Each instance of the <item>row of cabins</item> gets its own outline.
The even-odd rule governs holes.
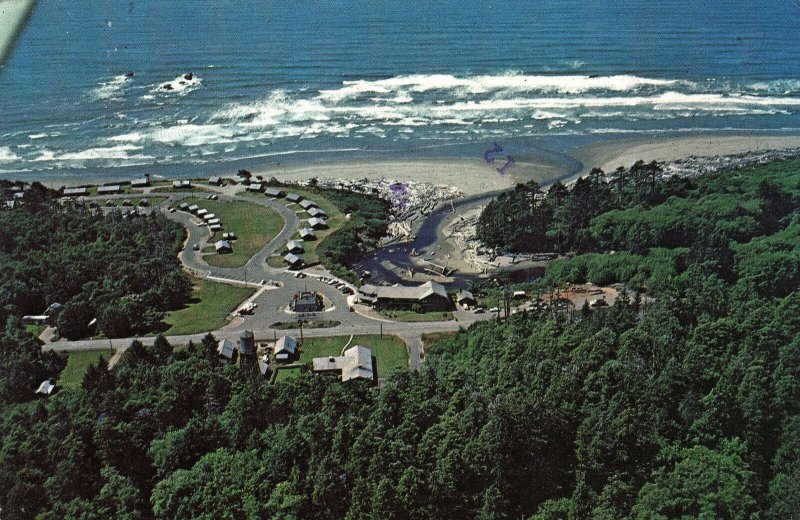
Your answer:
[[[376,359],[369,348],[359,345],[347,349],[341,356],[322,357],[312,358],[312,369],[315,373],[328,374],[336,374],[343,382],[359,379],[369,381],[377,385],[378,377]],[[239,355],[243,360],[248,357],[252,359],[257,355],[255,341],[252,331],[243,331],[237,344],[227,339],[219,340],[217,350],[220,362],[224,364],[235,363]],[[276,362],[288,362],[296,360],[299,356],[300,346],[296,338],[288,336],[281,336],[275,342],[272,348],[272,354]],[[265,354],[258,362],[259,370],[263,376],[269,374],[269,354]]]
[[[197,205],[190,205],[186,202],[179,204],[179,210],[186,212],[191,213],[203,219],[211,232],[223,231],[223,225],[220,219],[214,214],[205,209],[201,208]]]

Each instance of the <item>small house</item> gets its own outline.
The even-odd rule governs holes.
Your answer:
[[[251,183],[246,187],[246,191],[253,192],[261,192],[263,189],[263,185],[260,183]]]
[[[316,236],[314,232],[311,228],[301,228],[298,232],[300,236],[301,239],[305,241],[311,241],[316,240]]]
[[[224,230],[221,224],[210,224],[209,226],[209,230],[212,232],[216,232]]]
[[[189,204],[184,202],[185,203],[180,203],[178,207],[179,207],[180,210],[186,212],[187,210],[188,212],[190,207]]]
[[[232,246],[228,241],[224,240],[220,240],[215,243],[215,249],[218,254],[223,254],[232,253]]]
[[[308,199],[304,199],[299,202],[299,206],[300,205],[302,209],[307,210],[313,207],[318,207],[318,206],[315,202]]]
[[[218,218],[213,218],[206,221],[209,226],[214,225],[221,225],[221,220]]]
[[[327,215],[325,211],[319,208],[314,207],[307,209],[307,213],[312,217],[324,219],[327,219]]]
[[[208,214],[208,210],[204,209],[198,209],[196,212],[195,211],[196,215],[202,218],[207,214]]]
[[[296,339],[288,336],[282,336],[277,339],[273,348],[275,359],[279,361],[287,361],[292,359],[296,356],[298,348],[298,344]]]
[[[213,176],[209,178],[208,183],[208,184],[217,186],[221,186],[223,183],[222,178],[219,176]]]
[[[188,189],[192,187],[192,184],[190,180],[175,180],[172,184],[173,189]]]
[[[313,217],[308,220],[309,226],[313,229],[319,230],[320,229],[327,229],[328,225],[324,220],[318,217]]]
[[[298,203],[303,200],[302,196],[296,193],[291,192],[286,195],[286,199],[290,202]]]
[[[217,350],[220,362],[223,364],[236,363],[237,351],[236,345],[234,342],[227,339],[223,339],[218,342]]]
[[[283,260],[287,263],[290,268],[300,267],[303,263],[302,258],[292,253],[289,253],[284,256]]]
[[[459,305],[468,306],[473,306],[477,303],[471,291],[463,290],[458,292],[456,296],[456,300]]]
[[[141,207],[145,207],[149,206],[149,200],[146,198],[142,198],[139,202],[138,206],[139,205]]]
[[[188,209],[190,213],[196,214],[200,209],[198,205],[190,205]]]
[[[304,252],[303,246],[302,242],[295,240],[290,240],[287,244],[287,248],[288,252],[293,253],[300,253]]]
[[[216,215],[213,213],[207,213],[202,216],[205,221],[207,222],[216,218]]]
[[[278,198],[282,197],[286,195],[283,191],[276,188],[268,187],[266,187],[264,191],[265,195],[268,196]]]

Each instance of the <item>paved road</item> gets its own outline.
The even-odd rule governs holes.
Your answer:
[[[303,336],[314,337],[325,336],[378,334],[382,333],[398,335],[406,342],[409,350],[409,364],[412,369],[418,369],[422,362],[419,347],[421,334],[429,332],[445,332],[456,331],[472,322],[488,318],[488,315],[464,316],[459,312],[461,321],[406,323],[374,318],[357,312],[351,312],[348,297],[336,288],[320,280],[320,276],[333,277],[321,266],[305,269],[306,277],[298,278],[285,268],[277,269],[267,265],[266,259],[282,248],[293,237],[301,223],[293,204],[288,204],[284,199],[237,197],[231,187],[213,190],[218,192],[219,200],[244,200],[276,210],[284,219],[285,225],[278,235],[253,256],[244,267],[228,268],[211,266],[204,261],[201,252],[192,250],[193,244],[205,244],[212,235],[198,218],[184,212],[164,213],[168,218],[182,224],[188,230],[188,237],[179,256],[186,267],[200,276],[225,280],[229,283],[254,283],[263,279],[277,282],[278,287],[265,289],[258,293],[253,300],[258,306],[254,315],[245,317],[212,332],[217,338],[237,339],[242,330],[253,330],[257,340],[264,341],[282,335],[300,336],[300,329],[277,330],[270,327],[276,322],[295,322],[299,316],[287,309],[292,296],[302,291],[314,291],[322,294],[326,301],[326,310],[303,317],[310,319],[340,321],[337,327],[302,330]],[[112,348],[119,351],[126,349],[136,337],[108,340],[63,341],[45,344],[44,349],[66,351]],[[184,336],[171,336],[167,339],[175,345],[201,341],[204,333]],[[169,198],[161,207],[191,197],[191,193],[158,193]],[[152,344],[154,337],[139,338],[144,344]],[[96,197],[104,200],[110,197]]]

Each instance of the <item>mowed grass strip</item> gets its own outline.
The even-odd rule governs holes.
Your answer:
[[[328,216],[327,223],[329,229],[315,230],[316,240],[303,243],[304,253],[300,255],[307,266],[319,263],[319,257],[316,250],[320,243],[329,235],[343,226],[347,220],[341,210],[333,203],[323,196],[297,186],[281,187],[284,191],[296,193],[302,195],[304,199],[313,200]],[[286,205],[291,209],[295,211],[300,219],[299,228],[310,227],[308,223],[309,215],[299,204],[289,202],[284,198],[278,198],[276,202]],[[266,197],[262,194],[242,191],[236,196],[259,199]],[[295,234],[294,238],[300,240],[299,235]],[[285,250],[281,249],[279,253],[285,254]]]
[[[373,354],[376,358],[379,378],[384,378],[389,376],[398,369],[404,369],[408,367],[408,353],[405,343],[398,336],[388,335],[362,335],[354,337],[348,348],[357,345],[361,345],[371,349]],[[299,363],[310,365],[314,357],[340,356],[343,348],[348,342],[350,336],[334,336],[332,337],[320,337],[306,338],[301,346]],[[284,376],[298,373],[293,370]]]
[[[225,201],[190,198],[182,201],[190,205],[195,204],[213,214],[221,220],[224,232],[233,232],[237,238],[232,244],[233,252],[229,254],[212,254],[203,256],[203,260],[212,266],[231,268],[244,266],[250,258],[266,245],[283,229],[285,222],[281,215],[275,211],[267,207],[244,201]],[[218,232],[209,241],[221,240],[222,232]]]
[[[80,386],[87,371],[90,365],[96,364],[102,356],[108,361],[114,353],[108,349],[103,350],[74,351],[67,354],[68,360],[65,368],[60,375],[58,381],[57,385],[69,389],[73,389]]]
[[[180,335],[201,333],[218,329],[227,323],[228,315],[239,305],[257,290],[253,287],[246,287],[220,283],[201,279],[193,279],[194,287],[189,305],[181,309],[169,312],[163,321],[170,327],[162,333],[166,335]]]
[[[404,322],[431,322],[450,321],[453,319],[453,315],[451,311],[440,311],[422,312],[420,313],[408,310],[380,310],[379,313],[382,316],[395,321]]]

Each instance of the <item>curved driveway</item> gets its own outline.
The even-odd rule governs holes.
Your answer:
[[[419,368],[421,361],[419,346],[421,334],[432,332],[452,332],[477,320],[488,319],[490,315],[470,316],[466,322],[453,321],[408,323],[373,318],[356,312],[351,312],[347,296],[334,287],[318,279],[318,275],[332,278],[323,268],[310,268],[305,271],[309,275],[300,279],[285,268],[277,269],[267,265],[266,259],[282,248],[297,231],[300,221],[298,215],[280,199],[243,197],[219,194],[217,199],[224,201],[242,200],[268,207],[276,211],[283,217],[285,224],[280,232],[242,267],[230,268],[212,266],[203,261],[201,252],[192,250],[192,245],[206,243],[211,235],[205,225],[197,225],[198,219],[183,211],[165,212],[166,217],[181,224],[188,230],[188,237],[179,256],[185,266],[202,277],[209,277],[230,283],[245,284],[263,287],[252,299],[258,306],[255,314],[211,332],[218,338],[237,339],[242,330],[253,330],[257,340],[268,340],[286,333],[297,337],[301,333],[299,329],[277,330],[271,327],[274,323],[295,321],[301,316],[286,309],[293,295],[302,291],[313,291],[323,294],[327,301],[326,310],[301,317],[308,319],[332,320],[341,322],[338,326],[329,328],[303,329],[302,334],[307,337],[377,334],[383,333],[397,335],[408,344],[411,369]],[[43,349],[68,351],[112,348],[118,351],[126,349],[134,338],[120,338],[109,340],[62,341],[45,345]],[[179,345],[190,341],[199,342],[206,333],[167,337],[172,344]],[[164,193],[169,203],[190,197],[189,193],[184,194]],[[258,284],[261,279],[279,282],[279,287],[265,287]],[[152,344],[154,337],[138,338],[146,344]]]

